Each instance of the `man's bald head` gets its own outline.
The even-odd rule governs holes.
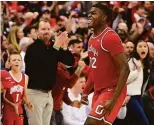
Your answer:
[[[125,51],[128,56],[132,53],[134,49],[134,45],[133,42],[129,41],[127,43],[126,42],[124,46],[125,50]]]

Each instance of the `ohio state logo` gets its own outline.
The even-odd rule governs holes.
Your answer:
[[[11,94],[15,92],[20,92],[22,95],[23,91],[23,86],[17,85],[12,87],[11,86],[10,93]]]
[[[102,105],[98,105],[96,108],[95,113],[99,114],[99,115],[103,113],[103,106]]]

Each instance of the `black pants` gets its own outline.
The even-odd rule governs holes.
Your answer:
[[[127,117],[124,119],[119,119],[117,117],[113,124],[114,125],[128,125]]]
[[[50,125],[64,125],[63,116],[61,112],[62,111],[54,111],[54,109],[52,115]]]
[[[30,125],[28,123],[28,119],[26,113],[24,106],[25,105],[22,105],[24,118],[24,125]]]

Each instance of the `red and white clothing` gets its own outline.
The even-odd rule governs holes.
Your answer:
[[[122,44],[122,43],[119,37],[111,28],[107,27],[101,34],[95,37],[93,35],[90,39],[88,47],[88,53],[90,60],[90,62],[91,72],[86,85],[83,93],[87,94],[87,92],[89,92],[88,88],[91,88],[92,85],[94,85],[94,91],[95,91],[93,100],[92,109],[91,113],[90,114],[91,117],[101,120],[104,118],[104,120],[110,122],[108,123],[112,123],[116,117],[125,98],[126,94],[126,86],[125,88],[117,102],[119,103],[115,106],[114,113],[112,113],[106,118],[105,119],[102,115],[102,112],[97,112],[96,109],[103,106],[106,103],[102,102],[106,100],[110,100],[112,97],[118,81],[119,75],[119,71],[115,64],[113,60],[113,56],[124,52],[124,50]]]
[[[123,52],[124,52],[123,46],[122,46],[120,38],[118,36],[111,28],[107,27],[101,34],[95,37],[92,36],[90,39],[89,44],[88,53],[90,60],[91,71],[94,79],[94,87],[96,91],[100,90],[105,88],[112,87],[116,86],[119,74],[119,72],[115,65],[115,64],[112,57]],[[103,83],[102,81],[103,79]]]
[[[3,116],[4,123],[2,124],[7,125],[11,125],[15,124],[13,123],[14,121],[18,122],[22,122],[23,121],[23,117],[19,116],[22,115],[23,114],[22,103],[22,98],[24,93],[25,79],[25,74],[23,73],[21,73],[21,79],[18,81],[15,79],[11,73],[12,72],[8,72],[4,70],[2,72],[1,70],[2,81],[3,87],[7,89],[6,91],[5,98],[11,102],[14,103],[18,103],[19,117],[15,112],[15,111],[13,107],[11,105],[4,101]]]

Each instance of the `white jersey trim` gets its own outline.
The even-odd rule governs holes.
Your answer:
[[[101,40],[101,44],[100,42],[102,50],[105,50],[103,51],[108,52],[108,50],[103,47],[102,43],[103,39],[108,32],[114,32],[119,38],[121,42],[122,45],[122,42],[118,34],[113,30],[108,30],[103,36]]]
[[[94,39],[102,35],[109,27],[106,27],[100,34],[94,37],[94,35],[93,37],[94,33],[91,37],[91,38],[95,38]]]
[[[112,125],[112,123],[106,120],[105,119],[104,115],[102,118],[98,118],[90,115],[88,117],[101,121],[102,119],[105,123],[109,123],[107,124]]]
[[[20,73],[21,75],[20,80],[16,80],[16,79],[11,72],[10,70],[9,73],[13,79],[14,81],[18,82],[18,83],[22,81],[22,73]]]

